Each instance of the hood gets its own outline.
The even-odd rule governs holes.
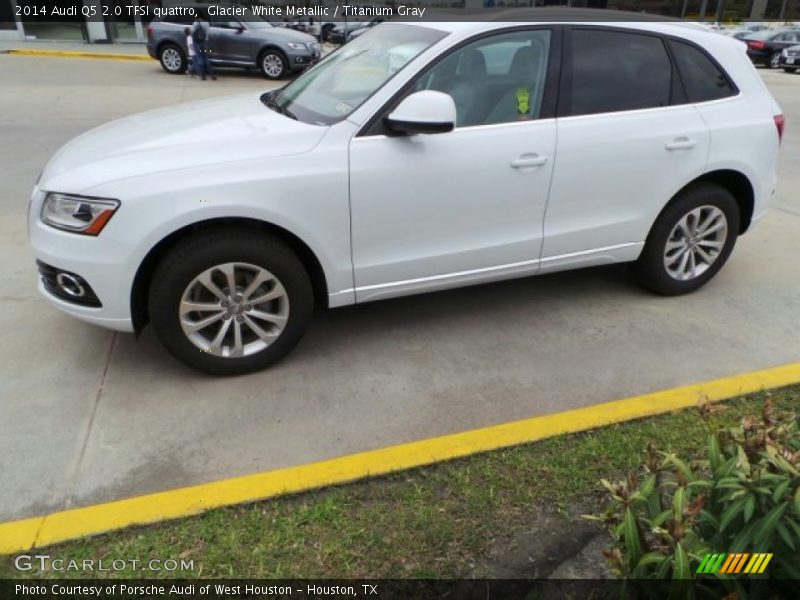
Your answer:
[[[108,123],[78,136],[61,148],[52,158],[42,174],[39,189],[83,194],[95,186],[121,179],[154,173],[207,166],[217,166],[232,162],[305,153],[312,149],[327,131],[326,127],[305,124],[281,115],[266,107],[260,100],[260,92],[188,103],[141,113]]]

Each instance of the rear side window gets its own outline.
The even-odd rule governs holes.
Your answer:
[[[674,57],[690,102],[703,102],[728,97],[734,95],[736,91],[720,68],[701,50],[689,44],[681,42],[669,40],[670,49]]]
[[[578,115],[650,108],[669,105],[672,85],[672,66],[664,44],[660,37],[645,34],[587,29],[574,29],[572,33],[572,54],[571,115]]]

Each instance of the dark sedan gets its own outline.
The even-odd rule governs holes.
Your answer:
[[[795,45],[784,49],[781,53],[779,66],[789,73],[795,73],[800,67],[800,45]]]
[[[781,53],[783,49],[800,43],[800,30],[794,29],[789,29],[780,31],[766,30],[760,31],[746,37],[742,40],[748,45],[747,53],[753,63],[757,65],[763,65],[769,68],[778,68],[780,65]]]

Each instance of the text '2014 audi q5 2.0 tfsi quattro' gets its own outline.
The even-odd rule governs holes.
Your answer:
[[[262,369],[288,353],[307,329],[314,307],[333,307],[496,280],[610,263],[631,262],[643,286],[665,296],[692,292],[709,281],[726,262],[736,241],[766,210],[775,189],[776,160],[784,122],[780,110],[756,72],[740,42],[688,25],[660,23],[506,23],[381,23],[278,91],[216,99],[138,114],[85,133],[68,143],[50,160],[32,194],[29,232],[40,270],[40,291],[58,308],[85,321],[122,331],[138,331],[149,322],[170,352],[186,364],[212,374],[236,374]]]

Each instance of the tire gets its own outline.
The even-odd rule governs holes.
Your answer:
[[[334,27],[334,25],[332,24],[326,24],[326,25],[322,27],[320,37],[322,42],[324,42],[328,41],[330,33]]]
[[[185,54],[181,48],[174,44],[166,44],[159,49],[158,55],[161,65],[164,70],[171,74],[181,74],[185,72],[188,66],[188,62]]]
[[[784,67],[783,70],[787,73],[795,73],[797,70],[797,68]]]
[[[273,80],[281,79],[287,74],[289,65],[288,60],[284,53],[276,49],[267,49],[260,54],[259,59],[259,68],[263,76],[268,79]]]
[[[280,240],[266,233],[240,228],[226,228],[198,233],[178,242],[157,266],[151,281],[148,303],[151,322],[159,339],[172,355],[188,366],[208,374],[225,376],[255,372],[275,363],[289,353],[304,335],[312,316],[314,303],[311,282],[303,265],[291,249]],[[231,294],[230,272],[237,291]],[[248,300],[263,300],[252,305]]]
[[[641,285],[655,293],[668,296],[684,294],[697,290],[714,277],[727,260],[735,244],[739,232],[740,214],[738,205],[732,194],[726,189],[712,183],[698,183],[687,188],[676,196],[658,217],[649,234],[642,253],[634,266],[634,271]],[[686,229],[680,228],[681,222]]]
[[[769,59],[766,62],[766,68],[771,69],[778,68],[780,64],[780,50],[770,55]]]

